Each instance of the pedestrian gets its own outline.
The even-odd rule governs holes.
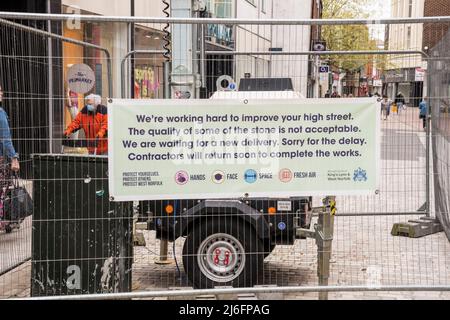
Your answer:
[[[12,172],[17,172],[20,170],[19,157],[15,150],[12,142],[8,116],[2,106],[3,96],[3,91],[0,83],[0,221],[4,220],[4,216],[3,205],[7,189],[12,185]]]
[[[428,101],[427,97],[424,97],[422,101],[420,102],[419,107],[419,119],[422,119],[422,123],[424,131],[426,129],[427,119],[428,109],[428,105],[427,101]]]
[[[331,98],[340,98],[340,96],[337,91],[337,87],[334,86],[333,89],[333,91],[331,95]]]
[[[101,104],[101,97],[98,95],[92,94],[86,97],[86,104],[69,126],[64,133],[65,137],[69,137],[73,133],[83,128],[88,143],[88,148],[89,154],[95,154],[100,155],[107,154],[108,150],[108,146],[106,137],[107,135],[107,107]]]
[[[397,113],[399,114],[404,109],[405,103],[405,99],[402,93],[400,91],[395,98],[395,103],[397,106]]]
[[[384,120],[388,120],[387,119],[390,113],[390,109],[392,104],[392,102],[385,94],[381,102],[381,114],[382,118],[384,115]]]

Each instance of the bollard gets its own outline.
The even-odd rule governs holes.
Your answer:
[[[172,259],[168,259],[168,240],[166,239],[161,239],[160,242],[160,258],[155,263],[160,265],[164,265],[171,264],[174,262]]]

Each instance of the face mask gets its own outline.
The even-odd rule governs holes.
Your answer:
[[[95,109],[94,105],[89,104],[88,106],[87,104],[87,107],[88,111],[93,112]]]

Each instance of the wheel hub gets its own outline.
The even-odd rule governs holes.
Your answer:
[[[198,264],[202,273],[211,280],[218,282],[228,282],[233,280],[238,277],[244,268],[245,264],[245,252],[241,243],[233,236],[226,234],[214,234],[205,239],[201,244],[198,251]]]

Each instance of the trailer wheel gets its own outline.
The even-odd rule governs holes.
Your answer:
[[[185,271],[194,288],[212,288],[216,286],[250,287],[258,283],[262,277],[264,256],[263,247],[263,243],[259,240],[255,231],[252,227],[242,221],[221,218],[212,220],[202,224],[198,227],[194,228],[187,237],[183,249],[183,263]]]

